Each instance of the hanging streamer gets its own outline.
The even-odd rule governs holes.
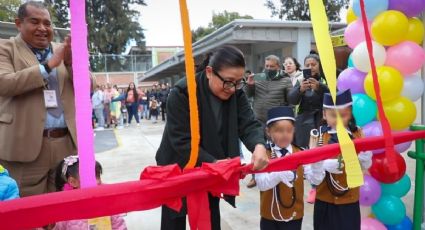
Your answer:
[[[329,31],[329,25],[323,1],[313,0],[309,0],[309,3],[314,34],[318,50],[321,57],[321,62],[333,100],[336,101],[336,64],[332,42]],[[343,156],[347,178],[347,183],[350,188],[361,186],[363,183],[363,175],[357,156],[355,147],[343,124],[339,113],[337,113],[337,134],[340,145],[341,152]]]
[[[89,62],[87,40],[87,29],[85,17],[85,0],[70,0],[71,24],[71,35],[72,57],[73,79],[75,95],[76,114],[77,146],[79,157],[79,172],[81,187],[87,187],[96,186],[95,169],[95,163],[93,139],[93,133],[91,121],[92,113],[92,107],[90,97],[90,91],[91,85],[89,69]]]
[[[183,31],[184,44],[185,58],[185,64],[187,83],[188,88],[189,106],[190,113],[191,147],[190,158],[185,168],[193,168],[196,164],[198,159],[199,149],[200,136],[199,131],[199,120],[196,87],[195,72],[195,68],[193,56],[192,45],[192,37],[186,0],[179,0],[180,8],[181,20]]]
[[[368,22],[366,13],[364,0],[360,0],[360,4],[361,12],[363,20],[362,21],[364,29],[369,58],[371,64],[372,76],[377,105],[378,109],[378,114],[381,122],[383,133],[384,138],[385,136],[385,152],[388,163],[388,173],[394,173],[398,172],[397,168],[398,166],[396,162],[396,153],[394,149],[394,143],[389,122],[385,114],[382,101],[379,84],[377,71],[373,54],[373,50],[372,39],[370,34]]]

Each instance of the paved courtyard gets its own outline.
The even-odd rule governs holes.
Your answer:
[[[119,130],[109,130],[97,132],[95,139],[96,159],[103,165],[104,173],[102,178],[105,183],[114,183],[134,180],[138,180],[140,173],[144,167],[151,165],[155,165],[155,157],[156,150],[160,143],[164,126],[164,123],[153,124],[144,120],[139,128],[135,125]],[[251,177],[247,177],[245,180],[241,181],[241,193],[237,200],[237,208],[235,209],[224,202],[221,202],[222,230],[252,230],[259,229],[259,191],[256,189],[247,189],[245,185]],[[144,229],[151,230],[160,229],[160,208],[148,211],[128,213],[125,218],[129,229],[134,230]],[[411,217],[413,208],[414,174],[414,162],[404,154],[408,167],[408,173],[412,180],[412,188],[409,193],[404,199],[408,215]],[[312,229],[312,220],[313,206],[309,204],[305,204],[305,215],[303,223],[303,229],[308,230]],[[245,150],[244,153],[246,162],[250,160],[250,153]],[[369,207],[362,210],[362,215],[368,215],[370,211]],[[310,187],[306,185],[306,192]]]

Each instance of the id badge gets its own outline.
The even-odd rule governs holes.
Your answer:
[[[111,217],[109,216],[105,217],[101,217],[90,219],[88,221],[88,230],[112,230],[112,226]]]
[[[54,90],[44,90],[44,97],[45,107],[48,108],[57,108],[58,106],[57,98],[56,95],[56,91]]]

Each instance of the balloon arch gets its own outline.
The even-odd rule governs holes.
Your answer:
[[[350,67],[343,72],[337,81],[335,59],[325,9],[322,1],[309,0],[313,28],[317,46],[323,61],[322,65],[334,100],[336,91],[349,88],[354,92],[353,102],[354,115],[365,132],[367,138],[351,141],[344,129],[338,114],[337,133],[340,143],[325,146],[271,161],[265,172],[296,169],[299,165],[312,163],[336,156],[342,152],[347,167],[347,178],[350,187],[361,186],[361,205],[372,206],[372,212],[377,219],[368,218],[362,219],[362,225],[382,229],[386,228],[382,224],[393,226],[409,224],[410,220],[406,217],[404,205],[400,199],[410,188],[410,179],[405,175],[406,165],[399,153],[408,149],[411,141],[425,138],[425,131],[405,131],[413,122],[416,115],[416,108],[412,101],[417,100],[423,93],[423,81],[415,74],[422,66],[425,60],[425,54],[420,45],[424,35],[422,21],[412,17],[421,13],[425,7],[425,2],[418,0],[355,0],[348,13],[349,24],[345,32],[346,43],[353,49],[349,62]],[[34,196],[0,203],[0,223],[4,229],[18,229],[42,226],[53,222],[74,219],[84,219],[133,211],[147,210],[165,205],[176,210],[182,208],[181,198],[186,196],[191,229],[210,229],[207,192],[217,195],[224,194],[239,195],[239,179],[252,171],[252,165],[241,166],[239,158],[215,164],[204,164],[198,168],[194,168],[198,157],[199,139],[199,126],[192,44],[186,0],[179,0],[185,47],[186,70],[189,92],[190,119],[192,140],[190,160],[183,171],[176,165],[147,167],[143,170],[140,181],[136,181],[107,185],[96,186],[94,171],[93,131],[91,127],[91,110],[87,42],[87,29],[85,19],[85,0],[70,0],[74,80],[78,145],[80,161],[80,175],[82,189]],[[373,163],[368,175],[362,175],[355,152],[374,150]]]

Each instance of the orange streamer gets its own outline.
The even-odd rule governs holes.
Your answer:
[[[192,46],[192,36],[190,28],[189,18],[186,0],[179,0],[180,6],[181,20],[183,31],[184,44],[185,58],[185,64],[187,83],[188,87],[189,105],[190,114],[191,146],[190,159],[184,168],[194,168],[196,164],[198,158],[200,137],[199,130],[199,121],[198,108],[196,88],[195,71],[193,55]]]

